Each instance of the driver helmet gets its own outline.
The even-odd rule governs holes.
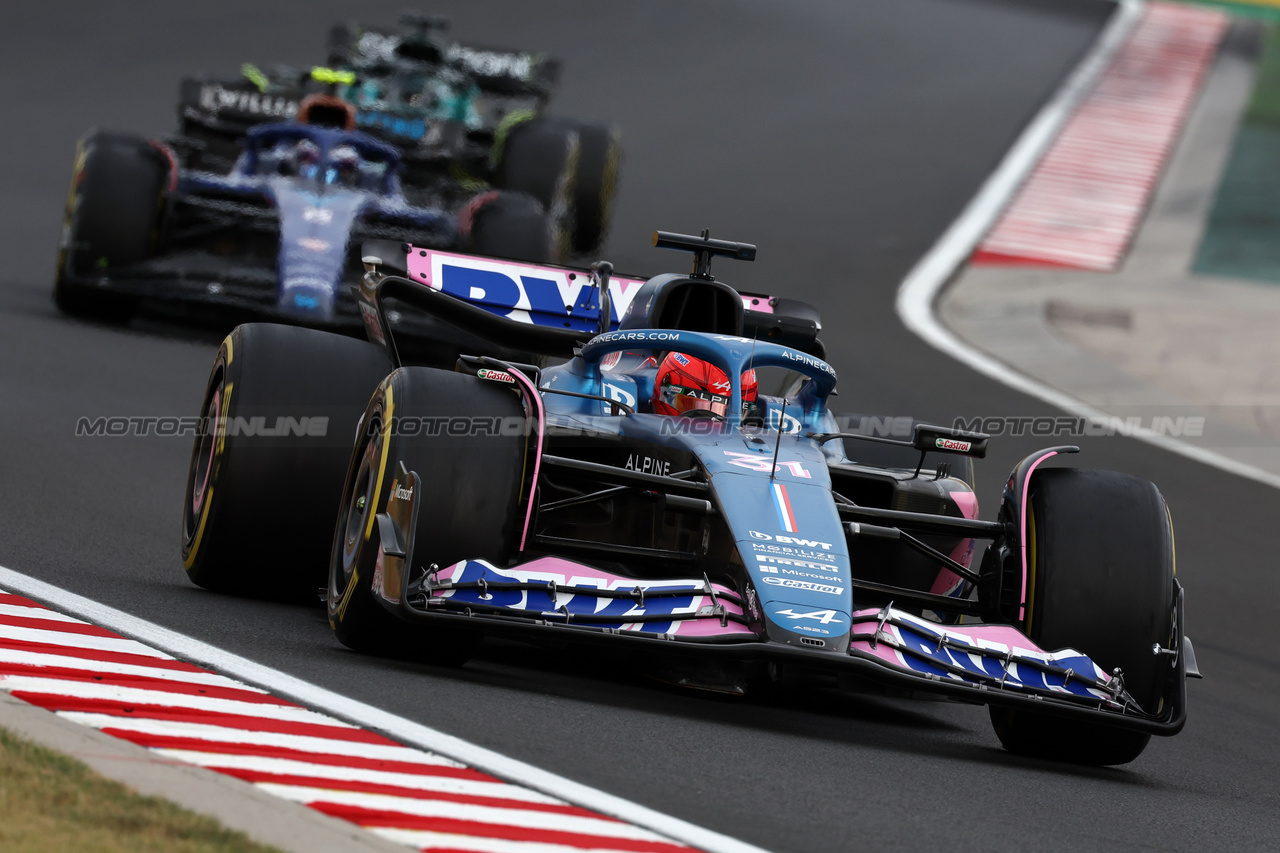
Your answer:
[[[730,398],[730,383],[724,371],[708,362],[679,352],[671,352],[663,359],[656,374],[653,398],[654,411],[659,414],[678,415],[693,411],[706,411],[721,418],[725,415]],[[757,401],[757,383],[755,370],[747,370],[741,376],[743,412]]]
[[[350,187],[357,183],[360,161],[359,156],[355,149],[348,145],[341,145],[336,147],[331,151],[328,167],[326,171],[326,183]]]
[[[290,157],[293,174],[305,179],[314,179],[317,175],[322,151],[314,141],[307,139],[300,139],[295,146]]]

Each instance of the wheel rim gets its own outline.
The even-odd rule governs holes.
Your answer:
[[[371,436],[365,445],[364,451],[346,503],[342,531],[342,590],[346,587],[356,566],[364,531],[368,523],[369,513],[373,511],[377,496],[373,493],[376,486],[375,473],[379,456],[381,431],[375,422],[370,428]]]
[[[194,536],[207,502],[213,481],[213,468],[217,453],[217,444],[221,423],[220,418],[224,387],[221,377],[214,385],[214,389],[204,410],[200,435],[193,453],[189,475],[190,489],[187,502],[185,531],[188,542]]]

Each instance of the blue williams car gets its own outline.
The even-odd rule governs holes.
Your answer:
[[[92,130],[78,145],[59,250],[54,297],[63,312],[122,320],[141,308],[178,308],[190,313],[242,319],[270,318],[317,327],[360,329],[359,312],[350,286],[359,278],[359,246],[366,240],[410,241],[435,248],[458,248],[539,262],[556,258],[557,226],[539,201],[524,193],[497,191],[437,196],[429,207],[409,203],[400,184],[400,150],[357,131],[295,122],[254,126],[243,136],[240,155],[229,172],[201,169],[199,151],[127,134]],[[320,103],[320,111],[350,110],[348,105]]]
[[[632,651],[625,665],[686,687],[723,692],[784,691],[797,674],[845,689],[926,695],[988,707],[1000,743],[1016,753],[1101,765],[1133,761],[1154,735],[1175,735],[1186,721],[1186,677],[1199,675],[1184,623],[1169,510],[1155,485],[1128,474],[1059,466],[1075,446],[1038,450],[1012,469],[994,519],[979,519],[971,460],[985,456],[988,436],[918,423],[900,439],[856,429],[829,408],[838,378],[814,339],[815,324],[750,310],[739,293],[709,273],[712,256],[754,259],[750,244],[658,232],[654,244],[695,253],[693,272],[617,282],[608,263],[587,270],[501,261],[414,246],[371,245],[360,293],[369,343],[308,329],[261,324],[242,325],[224,341],[209,378],[183,506],[182,553],[189,578],[201,587],[239,594],[301,597],[319,587],[337,640],[358,651],[460,665],[483,636],[516,638],[557,648],[594,643]],[[480,336],[537,351],[541,366],[469,354],[449,370],[408,364],[385,317],[390,300],[417,307]],[[567,308],[594,305],[595,323],[538,319],[534,295],[554,290]],[[787,376],[770,395],[758,371]]]

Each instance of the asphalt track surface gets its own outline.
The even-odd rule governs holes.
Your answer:
[[[81,415],[194,415],[219,335],[148,322],[125,330],[63,320],[48,295],[74,140],[91,124],[165,134],[180,74],[200,70],[233,73],[241,61],[311,63],[331,21],[348,17],[347,3],[299,3],[42,2],[6,8],[6,45],[0,56],[6,124],[0,150],[0,564],[533,764],[772,850],[805,853],[879,846],[909,850],[956,842],[988,850],[1273,848],[1280,836],[1280,675],[1273,619],[1280,586],[1273,553],[1280,494],[1126,439],[1085,439],[1080,464],[1130,471],[1158,482],[1177,522],[1178,575],[1188,590],[1188,621],[1207,680],[1190,684],[1191,718],[1182,736],[1154,741],[1139,761],[1120,769],[1084,769],[1019,759],[1001,751],[981,708],[805,692],[780,705],[708,699],[601,672],[600,661],[571,660],[517,645],[493,646],[460,672],[358,657],[333,641],[320,610],[231,599],[193,588],[180,568],[178,530],[190,443],[175,438],[74,438]],[[918,343],[892,311],[895,286],[967,202],[1017,134],[1089,46],[1106,8],[1089,2],[974,0],[536,2],[473,0],[437,3],[461,37],[544,49],[567,59],[560,111],[622,125],[627,155],[614,233],[604,253],[623,271],[650,273],[683,267],[685,258],[648,247],[649,231],[711,228],[714,236],[760,243],[759,262],[717,271],[735,285],[808,299],[822,307],[844,409],[949,421],[954,417],[1053,414],[1044,405],[1008,391]],[[980,497],[989,515],[1007,470],[1040,441],[1005,436],[979,470]],[[404,3],[360,3],[363,20],[390,20]]]

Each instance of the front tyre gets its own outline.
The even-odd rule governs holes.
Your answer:
[[[162,152],[141,136],[96,130],[79,141],[64,219],[64,229],[53,294],[55,303],[64,314],[123,322],[133,312],[132,300],[96,286],[95,280],[116,268],[145,260],[155,252],[170,167]]]
[[[374,585],[382,557],[376,513],[385,511],[401,469],[418,474],[418,490],[414,498],[418,526],[413,534],[412,572],[433,564],[445,568],[465,559],[484,559],[496,565],[505,565],[516,549],[520,532],[518,507],[526,450],[525,421],[520,401],[512,390],[464,374],[411,366],[396,371],[382,384],[365,413],[360,438],[349,465],[330,555],[328,606],[329,621],[339,641],[355,651],[459,666],[470,656],[478,640],[468,633],[402,621],[386,610]]]
[[[358,418],[378,384],[391,370],[390,360],[379,346],[332,333],[275,324],[247,324],[236,328],[222,344],[212,369],[201,409],[202,426],[195,440],[183,504],[182,559],[191,582],[207,589],[236,595],[310,600],[325,581],[330,536]]]
[[[1042,649],[1077,648],[1109,673],[1119,666],[1127,690],[1147,713],[1160,713],[1170,667],[1167,657],[1153,655],[1152,646],[1170,647],[1175,590],[1173,533],[1167,506],[1155,485],[1131,475],[1107,471],[1063,468],[1043,470],[1033,474],[1028,511],[1028,602],[1023,629]],[[1084,764],[1111,765],[1129,763],[1141,754],[1151,735],[1024,710],[992,707],[991,716],[996,733],[1006,749],[1019,754]]]

